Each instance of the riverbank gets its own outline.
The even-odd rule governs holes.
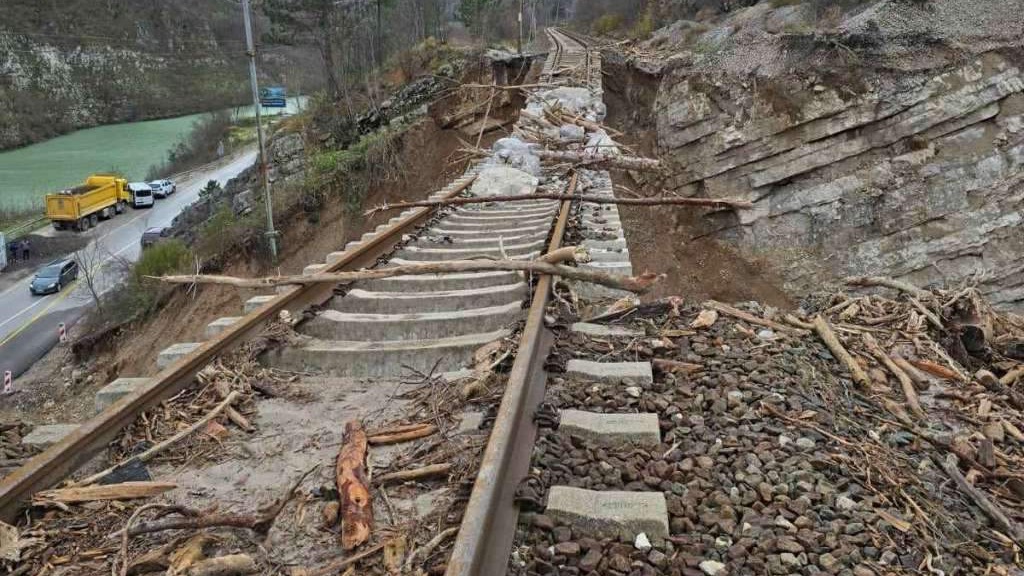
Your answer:
[[[133,180],[143,180],[151,167],[164,161],[172,148],[190,134],[193,125],[205,115],[203,113],[169,119],[111,125],[86,129],[18,149],[0,153],[0,215],[5,212],[15,214],[42,210],[42,198],[47,193],[81,183],[89,174],[97,172],[118,172]],[[304,105],[305,97],[289,98],[289,107],[281,111],[288,114],[298,111]],[[237,118],[247,118],[254,114],[252,106],[231,109]]]

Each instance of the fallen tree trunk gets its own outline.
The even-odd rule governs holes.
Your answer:
[[[520,271],[557,276],[601,285],[616,289],[639,293],[645,292],[664,276],[647,273],[633,277],[610,274],[591,269],[584,269],[552,264],[540,261],[514,260],[481,260],[431,262],[376,269],[307,275],[283,276],[249,279],[215,275],[190,275],[151,277],[172,284],[216,284],[247,288],[267,288],[279,286],[327,283],[337,284],[407,275],[495,271]]]
[[[609,154],[588,154],[576,152],[544,150],[537,150],[533,153],[543,160],[550,160],[568,162],[584,165],[593,165],[598,164],[613,168],[643,171],[657,171],[661,169],[661,162],[656,159]]]
[[[346,423],[343,440],[336,463],[336,482],[339,493],[342,524],[341,543],[344,550],[352,550],[369,539],[373,522],[372,500],[369,491],[369,484],[367,479],[366,462],[368,447],[367,437],[360,421],[354,420]]]
[[[548,193],[534,194],[455,198],[385,204],[366,211],[364,215],[372,215],[378,212],[404,209],[414,207],[424,207],[473,204],[480,203],[526,201],[541,199],[545,200],[578,201],[600,204],[634,205],[649,206],[672,205],[699,206],[728,209],[749,209],[753,207],[752,202],[742,200],[682,197],[616,198],[601,196]]]

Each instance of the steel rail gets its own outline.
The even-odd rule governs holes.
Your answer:
[[[12,522],[25,502],[37,491],[51,487],[86,463],[142,412],[190,385],[198,372],[217,356],[258,335],[260,330],[284,309],[296,315],[310,305],[323,303],[333,296],[334,284],[316,284],[291,289],[249,314],[184,358],[161,371],[148,386],[123,398],[81,425],[72,433],[34,457],[0,482],[0,520]],[[429,218],[440,206],[420,208],[358,247],[346,252],[342,258],[326,268],[326,273],[370,267],[402,240],[403,234]],[[452,198],[462,192],[477,178],[473,174],[443,197]]]
[[[446,576],[479,576],[505,573],[519,512],[514,502],[514,494],[519,481],[528,469],[536,432],[531,416],[544,395],[546,375],[543,370],[543,364],[554,338],[544,325],[544,316],[553,283],[552,276],[544,275],[538,279],[524,329],[519,342],[517,355],[508,378],[505,390],[461,524],[446,570]],[[572,202],[567,200],[561,203],[559,214],[548,248],[548,252],[560,249],[567,224]],[[574,194],[578,178],[574,173],[567,187],[567,194]]]

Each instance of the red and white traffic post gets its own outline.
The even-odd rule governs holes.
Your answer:
[[[65,322],[64,324],[63,322],[58,324],[58,336],[60,344],[66,344],[68,340],[67,335]]]
[[[4,371],[3,388],[3,394],[13,394],[13,375],[11,370]]]

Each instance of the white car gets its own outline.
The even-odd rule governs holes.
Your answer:
[[[165,180],[156,180],[148,183],[152,189],[154,194],[157,198],[165,198],[176,192],[176,185],[173,181],[164,179]]]
[[[152,189],[146,182],[134,182],[127,185],[132,197],[132,204],[133,208],[152,207],[154,204],[154,194]]]

